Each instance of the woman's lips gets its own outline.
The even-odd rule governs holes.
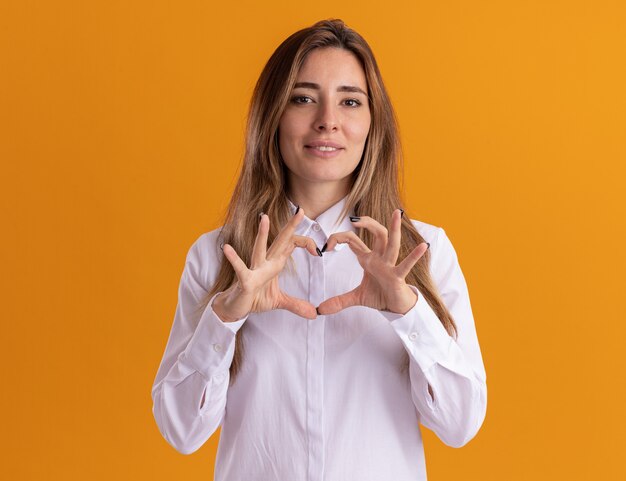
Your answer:
[[[305,149],[311,154],[318,157],[323,158],[331,158],[335,157],[341,153],[345,149],[341,148],[337,148],[336,150],[320,150],[317,148],[306,146],[305,145]]]

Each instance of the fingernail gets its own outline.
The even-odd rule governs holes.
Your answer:
[[[401,219],[403,217],[404,211],[404,210],[400,208],[401,214]]]
[[[321,251],[322,253],[325,252],[325,251],[327,247],[327,243],[325,243]]]
[[[223,245],[225,244],[221,243],[220,244],[219,246],[222,251],[223,251]]]
[[[355,222],[360,221],[360,217],[358,216],[350,216],[350,220],[353,222]]]
[[[322,257],[322,252],[318,249],[320,248],[316,247],[316,251],[319,256]]]
[[[430,245],[431,244],[427,242],[428,247],[426,248],[429,249]]]
[[[264,212],[261,212],[259,215],[259,219],[261,219],[264,214]]]
[[[298,205],[296,210],[294,214],[294,216],[299,212],[300,208],[300,206]]]

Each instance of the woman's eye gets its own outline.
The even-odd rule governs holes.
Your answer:
[[[353,102],[353,104],[349,104],[348,106],[352,107],[356,107],[362,104],[361,103],[359,100],[355,99],[348,99],[344,102]]]
[[[313,99],[307,96],[303,96],[295,96],[291,98],[291,102],[297,104],[308,104],[313,102]],[[344,101],[346,106],[353,107],[357,107],[363,104],[357,99],[346,99]]]
[[[310,103],[306,100],[311,100],[310,97],[304,96],[296,96],[292,97],[291,101],[297,104],[301,104]]]

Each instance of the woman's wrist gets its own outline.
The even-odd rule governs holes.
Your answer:
[[[418,296],[414,292],[408,285],[405,285],[403,289],[401,294],[394,295],[395,301],[393,306],[388,306],[387,310],[391,312],[399,314],[404,315],[410,311],[416,304],[418,300]]]
[[[239,317],[228,312],[224,305],[224,300],[225,302],[226,298],[223,291],[222,293],[218,294],[214,300],[212,306],[213,310],[218,317],[224,322],[235,322],[239,320],[245,316],[239,316]]]

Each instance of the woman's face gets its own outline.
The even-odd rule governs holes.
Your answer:
[[[279,146],[282,157],[289,171],[290,185],[296,188],[312,183],[334,183],[346,193],[351,174],[357,166],[362,156],[371,121],[365,74],[356,56],[348,50],[333,48],[317,48],[310,52],[300,70],[288,104],[279,122]]]

